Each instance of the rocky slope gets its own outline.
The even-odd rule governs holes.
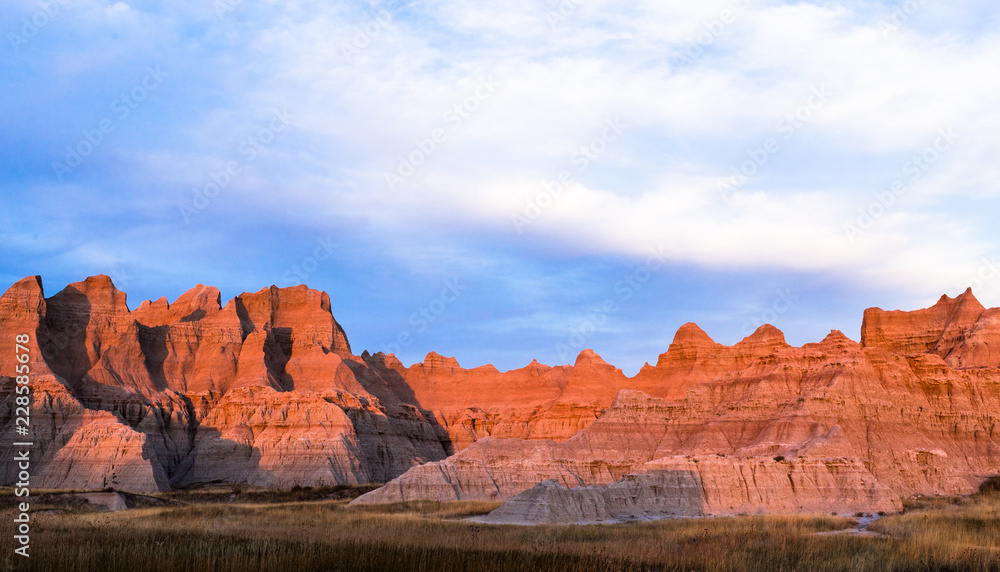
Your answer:
[[[694,458],[672,457],[645,464],[640,474],[631,474],[607,486],[582,486],[567,488],[555,479],[546,480],[515,496],[479,521],[496,524],[540,524],[608,522],[675,517],[710,516],[757,513],[765,510],[772,514],[815,513],[853,514],[859,512],[893,512],[903,508],[900,499],[877,481],[856,461],[838,459],[779,461],[769,459],[737,460],[712,456]]]
[[[34,474],[45,486],[87,488],[114,486],[140,492],[213,481],[282,486],[389,481],[415,465],[443,458],[485,436],[566,439],[595,420],[621,387],[638,387],[659,395],[658,384],[631,380],[591,351],[582,352],[574,366],[549,367],[535,362],[517,371],[499,372],[492,365],[465,371],[455,360],[430,353],[425,361],[406,368],[392,355],[353,354],[346,335],[332,315],[329,295],[305,287],[269,288],[237,296],[223,306],[218,288],[198,285],[171,303],[164,298],[144,302],[130,311],[126,298],[105,275],[88,278],[46,298],[40,276],[19,280],[0,297],[0,336],[29,334],[32,359]],[[0,428],[13,438],[15,356],[7,351],[0,356]],[[1,454],[4,484],[12,483],[16,473],[9,450]]]
[[[806,500],[810,498],[855,499],[845,505],[898,506],[899,498],[914,494],[951,494],[972,492],[987,476],[1000,473],[1000,363],[987,361],[1000,338],[992,334],[994,310],[983,310],[970,291],[955,299],[944,297],[933,308],[912,313],[867,311],[860,345],[835,330],[820,343],[791,348],[775,328],[766,325],[734,347],[719,346],[693,325],[684,326],[656,368],[646,368],[639,376],[664,372],[665,398],[655,398],[636,391],[621,391],[610,408],[594,423],[562,443],[515,440],[480,440],[454,456],[413,469],[355,502],[381,502],[404,499],[510,499],[547,479],[565,487],[610,485],[625,476],[698,459],[697,482],[705,499],[706,514],[800,507],[804,511],[824,511],[830,506]],[[791,462],[812,485],[797,484],[793,495],[787,489],[797,481],[769,466],[765,482],[757,477],[762,460],[778,458]],[[809,487],[827,493],[802,496]],[[790,499],[791,505],[778,503],[776,499]]]
[[[169,305],[165,299],[144,303],[130,312],[125,297],[104,275],[73,284],[46,299],[39,276],[22,279],[0,297],[0,333],[12,346],[0,356],[0,421],[5,439],[33,442],[33,485],[52,488],[118,488],[137,491],[167,490],[172,486],[214,481],[284,486],[386,481],[421,463],[445,458],[452,449],[446,433],[429,414],[395,393],[400,386],[384,379],[360,357],[353,355],[345,333],[332,316],[329,296],[302,286],[240,295],[222,307],[218,290],[199,285]],[[13,340],[17,334],[29,334],[33,393],[31,434],[15,439],[13,396],[15,368]],[[1,453],[3,484],[13,483],[17,473],[11,449]]]
[[[222,306],[219,290],[199,285],[174,301],[144,302],[133,310],[107,277],[97,275],[45,298],[40,277],[23,278],[0,297],[0,336],[31,335],[33,486],[151,491],[214,481],[279,486],[389,482],[357,502],[423,499],[516,499],[496,518],[521,519],[526,498],[543,507],[547,498],[570,499],[557,518],[614,519],[637,515],[774,511],[827,511],[831,506],[895,508],[907,494],[966,493],[1000,470],[1000,310],[986,310],[969,292],[915,312],[866,311],[859,344],[838,332],[800,348],[789,346],[779,330],[767,325],[734,346],[719,345],[693,323],[681,326],[668,350],[631,379],[587,349],[570,365],[552,367],[536,363],[505,373],[488,366],[465,370],[453,359],[430,353],[424,362],[406,367],[390,354],[354,354],[326,294],[302,286],[243,293]],[[4,439],[22,441],[14,424],[14,351],[0,353],[0,427]],[[3,485],[17,480],[12,449],[1,451]],[[660,491],[650,498],[646,484]]]

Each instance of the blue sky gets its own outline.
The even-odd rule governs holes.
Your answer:
[[[801,2],[735,1],[618,3],[587,0],[493,2],[329,2],[10,0],[4,4],[0,58],[0,253],[0,283],[40,273],[48,295],[91,274],[109,273],[135,308],[143,299],[174,298],[199,282],[220,287],[226,300],[243,291],[302,283],[327,291],[356,351],[393,351],[408,364],[432,350],[457,357],[463,366],[521,367],[535,358],[548,364],[568,363],[586,346],[631,373],[666,349],[679,325],[694,320],[718,341],[732,345],[763,321],[777,325],[795,345],[819,340],[832,328],[857,339],[864,307],[916,309],[971,286],[986,306],[1000,306],[1000,234],[995,223],[1000,191],[1000,36],[996,6],[988,2]]]

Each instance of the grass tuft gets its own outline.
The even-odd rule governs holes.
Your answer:
[[[248,487],[230,504],[231,486],[144,497],[159,499],[120,513],[101,513],[71,503],[64,491],[33,497],[31,559],[22,559],[7,551],[0,557],[0,570],[80,572],[94,570],[127,570],[131,572],[340,570],[499,571],[568,570],[578,572],[659,570],[823,571],[944,570],[1000,571],[1000,496],[987,491],[967,498],[911,501],[906,512],[877,519],[868,529],[881,535],[816,534],[853,529],[855,519],[829,516],[755,516],[667,520],[591,526],[503,526],[479,524],[463,519],[491,511],[498,503],[470,502],[415,502],[354,506],[336,495],[360,495],[360,489],[317,488],[275,492]],[[5,503],[0,515],[0,534],[12,537],[14,508]],[[35,511],[47,504],[64,503],[62,512]]]

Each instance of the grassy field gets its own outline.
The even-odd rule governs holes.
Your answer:
[[[969,497],[908,502],[906,512],[875,521],[866,536],[842,532],[855,527],[854,519],[831,517],[747,517],[670,520],[619,525],[522,527],[480,525],[460,519],[490,511],[497,504],[421,502],[350,508],[346,501],[367,488],[337,487],[279,492],[245,488],[217,488],[128,499],[131,510],[114,513],[91,512],[85,504],[64,495],[40,495],[33,498],[31,559],[13,556],[13,498],[9,490],[0,493],[0,525],[8,547],[0,558],[0,570],[65,571],[319,571],[518,571],[541,570],[597,571],[664,570],[852,570],[1000,570],[1000,492],[985,492]]]

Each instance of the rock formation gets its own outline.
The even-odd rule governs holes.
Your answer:
[[[862,347],[882,348],[891,353],[905,356],[936,355],[956,369],[995,368],[1000,364],[1000,308],[986,310],[973,295],[971,288],[954,299],[944,296],[931,308],[911,312],[895,311],[887,312],[878,308],[865,310],[862,328]]]
[[[446,433],[430,414],[395,393],[402,385],[386,381],[360,357],[353,355],[345,333],[333,317],[328,295],[304,287],[267,289],[238,296],[222,307],[218,289],[199,285],[170,304],[164,299],[144,303],[130,312],[124,295],[103,275],[70,285],[50,298],[45,298],[40,277],[23,278],[0,297],[0,334],[11,341],[17,334],[28,334],[33,396],[30,436],[15,438],[13,397],[16,366],[12,350],[0,355],[0,421],[5,439],[34,442],[32,476],[35,487],[98,489],[109,486],[132,491],[157,491],[180,485],[215,481],[284,486],[386,481],[423,462],[443,459],[452,449]],[[16,481],[17,471],[10,448],[1,453],[4,484]]]
[[[770,325],[732,346],[719,345],[693,323],[681,326],[667,351],[631,378],[587,349],[572,364],[552,367],[536,363],[503,373],[490,366],[464,370],[455,359],[433,353],[408,368],[391,354],[354,354],[327,295],[303,286],[240,294],[223,306],[218,289],[199,285],[173,301],[142,302],[134,311],[106,276],[75,283],[46,299],[39,276],[22,279],[0,296],[0,337],[30,334],[32,431],[27,437],[14,434],[15,359],[12,351],[0,353],[0,430],[5,440],[34,442],[32,476],[34,487],[154,491],[209,482],[247,483],[277,487],[347,483],[388,482],[356,502],[426,499],[510,499],[494,519],[588,520],[750,512],[834,512],[894,510],[908,494],[968,493],[1000,469],[1000,309],[986,310],[969,292],[914,312],[866,310],[859,344],[836,330],[820,342],[794,348]],[[4,485],[17,480],[13,450],[0,452]]]
[[[832,459],[816,460],[777,461],[769,459],[739,460],[711,456],[694,458],[672,457],[645,464],[641,473],[629,475],[607,486],[580,486],[569,489],[555,479],[546,480],[515,496],[479,521],[496,524],[541,524],[610,522],[674,517],[715,516],[767,512],[771,514],[886,512],[899,511],[902,507],[900,499],[879,483],[857,461]]]
[[[668,398],[655,398],[636,391],[623,390],[598,420],[562,443],[518,440],[481,440],[450,458],[418,467],[356,501],[360,503],[422,499],[511,499],[543,481],[552,480],[563,488],[609,486],[628,474],[640,474],[658,467],[694,469],[688,460],[697,460],[698,483],[706,499],[705,514],[754,512],[758,509],[824,511],[829,507],[804,490],[822,491],[843,506],[899,506],[899,498],[915,494],[956,494],[972,492],[985,477],[1000,472],[1000,363],[984,361],[999,339],[991,333],[993,311],[983,309],[969,292],[955,299],[945,298],[930,310],[886,315],[880,309],[867,312],[861,345],[834,330],[820,343],[789,347],[778,330],[766,325],[733,347],[720,346],[693,325],[682,326],[668,352],[637,376],[664,380],[659,392]],[[778,458],[799,472],[783,474],[765,461]],[[974,356],[980,361],[959,361],[959,356]],[[766,479],[756,478],[764,466]]]

